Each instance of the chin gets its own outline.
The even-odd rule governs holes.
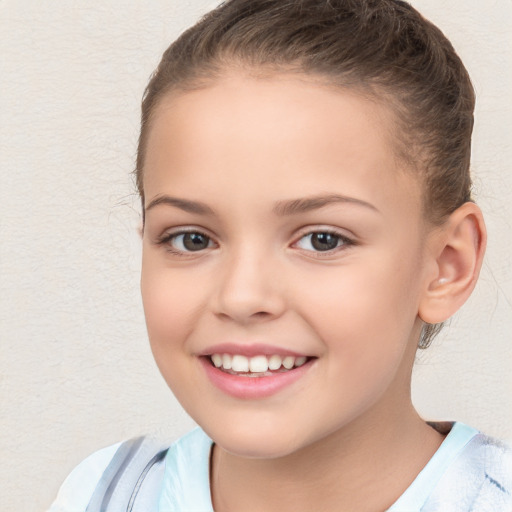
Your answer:
[[[225,439],[220,439],[216,444],[223,448],[226,452],[239,457],[255,459],[275,459],[285,457],[297,451],[297,447],[284,440],[272,439],[265,438],[264,440],[251,438],[242,438],[230,436]]]
[[[261,424],[259,426],[243,424],[245,425],[214,427],[209,429],[205,428],[205,432],[212,438],[217,445],[227,452],[235,456],[247,458],[260,459],[273,459],[285,457],[295,452],[308,443],[302,443],[294,436],[290,436],[290,429],[273,427],[269,428],[262,428]]]

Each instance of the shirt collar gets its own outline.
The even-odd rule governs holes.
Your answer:
[[[165,469],[163,485],[158,508],[159,512],[182,512],[186,510],[197,512],[214,512],[211,500],[209,477],[210,455],[213,442],[200,428],[196,428],[171,445],[165,459]]]

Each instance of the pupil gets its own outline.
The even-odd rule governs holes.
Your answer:
[[[338,236],[328,233],[316,233],[312,235],[311,243],[314,248],[319,251],[325,251],[333,249],[338,246],[339,238]]]
[[[208,247],[209,239],[205,236],[199,233],[186,233],[183,238],[183,243],[185,248],[190,251],[196,251],[204,249]]]

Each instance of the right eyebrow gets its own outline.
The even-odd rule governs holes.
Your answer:
[[[202,202],[183,199],[178,198],[167,195],[159,195],[152,200],[144,209],[146,212],[159,205],[163,204],[172,206],[180,209],[186,212],[201,215],[213,215],[214,211],[209,206]]]
[[[276,204],[273,211],[278,215],[281,216],[293,215],[319,209],[331,204],[342,203],[353,204],[367,208],[376,212],[380,211],[372,204],[356,198],[334,194],[329,194],[323,195],[302,198],[286,201],[281,201]]]

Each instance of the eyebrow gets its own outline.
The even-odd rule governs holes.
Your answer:
[[[201,202],[177,198],[166,195],[160,195],[155,198],[145,207],[145,211],[148,211],[158,205],[164,204],[173,206],[189,213],[204,215],[211,215],[215,213],[209,206]]]
[[[378,213],[378,209],[370,203],[359,199],[335,194],[323,195],[296,199],[283,201],[279,201],[273,208],[273,212],[279,216],[289,216],[306,212],[322,208],[331,204],[342,203],[347,204],[353,204],[365,207]],[[201,202],[173,197],[166,195],[160,195],[152,200],[144,210],[147,211],[161,204],[169,205],[190,213],[202,215],[215,215],[214,210],[206,204]]]
[[[287,216],[306,212],[322,208],[331,204],[344,203],[359,205],[377,212],[380,211],[373,205],[365,201],[355,198],[334,194],[327,194],[329,195],[324,195],[302,198],[286,201],[281,201],[276,204],[273,209],[274,213],[280,216]]]

